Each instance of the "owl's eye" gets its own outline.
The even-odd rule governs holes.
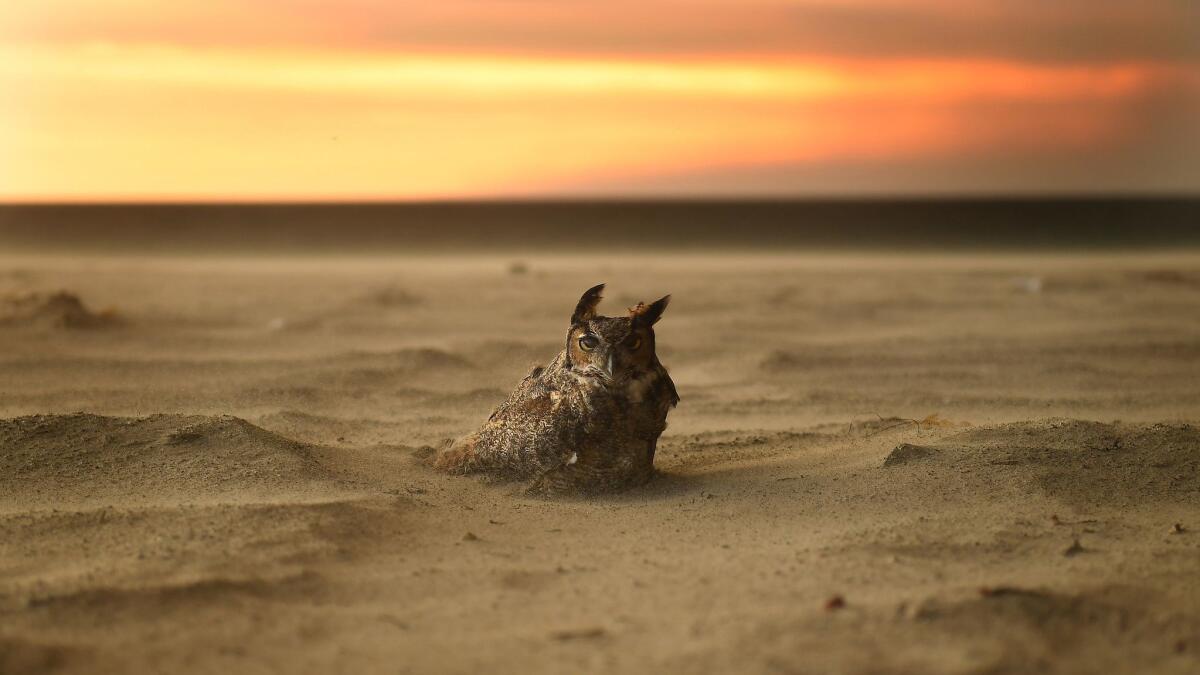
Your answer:
[[[586,334],[579,338],[578,343],[580,347],[583,351],[592,351],[599,344],[599,340],[594,335]]]
[[[635,351],[641,347],[642,343],[642,339],[639,337],[634,337],[631,341],[629,345],[629,349]]]

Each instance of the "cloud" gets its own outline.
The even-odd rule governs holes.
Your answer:
[[[1194,40],[1200,4],[1186,1],[978,0],[741,0],[633,3],[628,0],[443,0],[432,2],[277,0],[106,0],[45,0],[0,8],[0,198],[386,198],[593,194],[756,194],[1119,189],[1200,190],[1200,40]]]
[[[1150,194],[1200,194],[1200,171],[1194,161],[1170,166],[1130,164],[1126,155],[1105,151],[1066,155],[1057,155],[1031,152],[971,155],[946,154],[917,158],[832,159],[715,167],[678,173],[629,176],[609,181],[589,179],[575,182],[561,182],[533,193],[567,195],[575,197],[676,197],[680,198],[854,196],[870,197],[964,195]]]
[[[167,4],[156,0],[44,0],[0,9],[0,38],[6,41],[150,43],[207,46],[400,51],[648,56],[783,55],[840,58],[958,58],[1090,63],[1145,61],[1195,64],[1200,61],[1200,3],[1183,0],[1007,0],[1001,3],[988,0],[862,0],[793,2],[762,0],[731,0],[700,2],[608,0],[453,0],[423,1],[345,0],[336,4],[306,0],[176,0]]]
[[[866,116],[861,108],[846,109],[843,121],[866,145],[845,143],[856,136],[849,133],[835,152],[755,160],[715,161],[695,166],[610,173],[598,172],[531,187],[531,191],[586,197],[607,196],[745,197],[1006,194],[1106,194],[1117,193],[1200,194],[1200,79],[1149,88],[1129,98],[1098,105],[1093,101],[963,102],[941,110],[926,105],[907,109],[894,103]],[[908,144],[889,143],[888,124],[894,124]],[[872,143],[885,144],[878,153],[868,151]],[[836,133],[836,127],[825,127],[823,133]]]

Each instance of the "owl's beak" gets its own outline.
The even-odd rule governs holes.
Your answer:
[[[610,351],[607,353],[601,353],[587,366],[587,370],[594,375],[607,383],[611,383],[613,379],[614,361],[614,354]]]

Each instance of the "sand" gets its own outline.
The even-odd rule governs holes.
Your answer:
[[[568,257],[0,257],[0,651],[0,673],[211,672],[372,672],[1195,673],[1200,666],[1200,255],[871,255]],[[579,292],[600,281],[609,283],[608,311],[671,292],[674,301],[658,328],[659,351],[683,398],[659,444],[657,479],[623,494],[585,500],[530,498],[514,485],[434,473],[421,459],[430,447],[472,430],[530,367],[554,356]]]

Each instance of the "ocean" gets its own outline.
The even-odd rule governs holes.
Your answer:
[[[588,252],[654,250],[954,250],[958,249],[1017,250],[1153,250],[1200,246],[1200,197],[876,199],[709,201],[561,201],[349,203],[0,204],[0,250],[18,252],[31,250],[153,253],[397,253],[548,250]]]

